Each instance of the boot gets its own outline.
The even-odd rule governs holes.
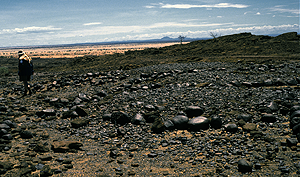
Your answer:
[[[27,91],[25,91],[22,97],[28,96],[27,95]]]

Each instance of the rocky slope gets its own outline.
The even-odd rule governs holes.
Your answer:
[[[300,59],[274,60],[265,61],[262,57],[259,63],[240,60],[232,62],[197,62],[154,65],[128,70],[117,70],[103,71],[95,69],[90,72],[80,74],[67,72],[47,73],[37,73],[31,83],[33,95],[22,97],[23,89],[15,74],[1,78],[0,97],[0,176],[145,176],[298,176],[300,172],[300,112]]]

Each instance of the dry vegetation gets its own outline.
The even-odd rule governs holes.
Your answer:
[[[86,55],[92,55],[96,56],[109,54],[120,53],[124,53],[125,51],[132,50],[142,50],[147,48],[151,48],[162,47],[170,45],[174,45],[176,43],[131,43],[129,44],[125,44],[97,45],[69,45],[49,47],[25,47],[24,51],[28,51],[28,53],[31,57],[35,59],[42,58],[46,59],[53,58],[69,58],[82,57]],[[1,49],[0,50],[0,57],[14,58],[19,50],[23,50],[23,48],[3,48]]]
[[[224,62],[249,62],[262,63],[269,62],[273,63],[279,60],[299,60],[300,54],[299,35],[295,32],[291,32],[274,37],[258,35],[253,35],[250,33],[246,33],[224,36],[208,40],[203,40],[186,43],[182,45],[173,43],[138,44],[124,45],[126,44],[99,46],[79,46],[67,47],[45,48],[29,48],[25,50],[34,58],[35,72],[78,72],[80,73],[90,71],[104,71],[120,69],[126,70],[145,66],[170,63],[205,62],[215,61]],[[10,73],[17,73],[16,60],[12,60],[19,49],[10,49],[10,52],[5,50],[1,50],[2,55],[0,61],[2,67],[6,67]],[[4,54],[9,56],[2,56]]]

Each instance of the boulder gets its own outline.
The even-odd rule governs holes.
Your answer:
[[[208,118],[201,116],[197,116],[199,117],[196,117],[188,121],[188,128],[192,131],[206,130],[209,129],[209,125],[210,123],[209,119],[206,119]]]
[[[166,127],[165,127],[164,123],[161,118],[156,118],[151,127],[151,130],[155,133],[160,133],[164,131]]]
[[[290,117],[292,118],[295,117],[300,117],[300,110],[297,110],[293,112]]]
[[[247,122],[251,121],[252,117],[252,115],[248,114],[240,114],[237,118],[238,120],[242,119],[246,122]]]
[[[134,124],[140,125],[141,124],[145,124],[146,121],[145,121],[144,117],[140,114],[139,113],[137,114],[131,119],[131,123]]]
[[[174,129],[174,125],[172,121],[170,120],[166,120],[165,122],[164,120],[164,124],[166,128],[166,129],[170,130]]]
[[[222,118],[215,116],[213,117],[212,117],[210,122],[211,128],[218,129],[222,127]]]
[[[143,115],[143,116],[145,119],[147,123],[152,123],[156,120],[155,119],[160,117],[160,115],[159,111],[152,111],[148,112],[145,112]]]
[[[171,119],[173,123],[175,128],[180,129],[185,129],[187,128],[187,124],[189,120],[190,119],[186,116],[182,115],[178,115],[176,116]]]
[[[205,111],[201,108],[197,106],[188,106],[184,111],[186,114],[188,118],[192,118],[194,117],[201,116],[204,112]]]
[[[271,114],[263,114],[261,118],[261,121],[269,123],[273,123],[277,121],[275,120],[277,120],[275,115]]]
[[[124,124],[132,122],[131,121],[131,120],[128,114],[124,112],[120,111],[116,112],[113,112],[111,116],[111,121],[116,124],[124,125]]]

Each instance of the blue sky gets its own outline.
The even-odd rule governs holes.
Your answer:
[[[112,0],[108,1],[92,0],[50,0],[46,1],[36,0],[0,0],[0,47],[41,45],[64,44],[132,40],[156,39],[161,38],[166,36],[176,38],[180,35],[186,36],[190,38],[209,37],[210,32],[220,35],[225,35],[246,32],[250,32],[253,34],[279,34],[287,32],[295,31],[299,33],[299,0],[251,0],[150,0]]]

